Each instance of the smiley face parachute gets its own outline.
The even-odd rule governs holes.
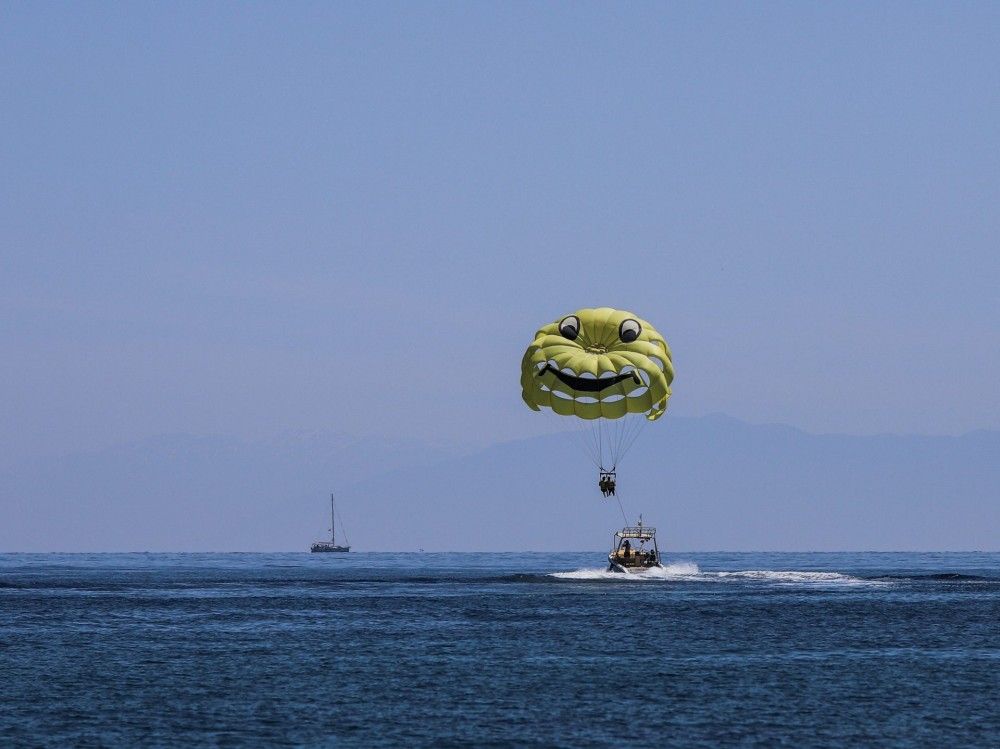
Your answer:
[[[602,491],[605,474],[613,477],[617,465],[632,445],[645,424],[659,419],[666,410],[674,374],[669,346],[652,325],[630,312],[604,307],[581,309],[540,328],[523,356],[521,370],[522,398],[532,410],[546,410],[588,426],[581,435],[585,447],[602,474]]]

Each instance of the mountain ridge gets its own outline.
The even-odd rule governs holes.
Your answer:
[[[330,433],[252,441],[223,436],[163,435],[103,450],[35,460],[0,474],[0,499],[6,521],[0,529],[0,551],[304,550],[326,527],[326,495],[334,490],[353,546],[359,550],[545,551],[604,547],[623,518],[615,501],[605,501],[596,488],[596,470],[569,434],[553,434],[508,441],[463,454],[414,442]],[[640,512],[661,528],[661,544],[668,549],[855,550],[989,550],[1000,541],[1000,431],[978,430],[955,436],[814,434],[783,424],[752,424],[719,413],[701,417],[668,417],[645,432],[619,470],[620,498],[630,521]]]

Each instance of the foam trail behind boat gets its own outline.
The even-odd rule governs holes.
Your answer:
[[[570,580],[611,580],[624,582],[641,581],[687,581],[733,583],[756,583],[789,586],[883,586],[891,583],[879,580],[868,580],[837,572],[781,570],[703,571],[696,564],[689,562],[673,562],[660,567],[624,574],[609,571],[605,568],[586,568],[568,572],[550,573],[553,577]]]

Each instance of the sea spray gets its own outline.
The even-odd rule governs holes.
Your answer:
[[[882,586],[890,584],[883,580],[868,580],[837,572],[782,570],[701,571],[696,563],[680,561],[627,574],[610,571],[606,568],[584,568],[573,571],[550,573],[552,577],[569,580],[605,580],[625,582],[646,581],[730,582],[767,583],[776,585],[817,587],[824,586]]]
[[[655,567],[625,574],[609,571],[606,567],[596,568],[585,568],[569,572],[555,572],[550,575],[561,579],[584,580],[648,581],[653,580],[677,580],[695,578],[700,574],[698,565],[690,562],[676,562],[665,564],[661,567]]]

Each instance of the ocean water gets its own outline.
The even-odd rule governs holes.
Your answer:
[[[357,746],[1000,747],[1000,553],[667,554],[667,568],[635,577],[604,573],[600,553],[530,554],[289,554],[214,554],[0,555],[0,746]]]

